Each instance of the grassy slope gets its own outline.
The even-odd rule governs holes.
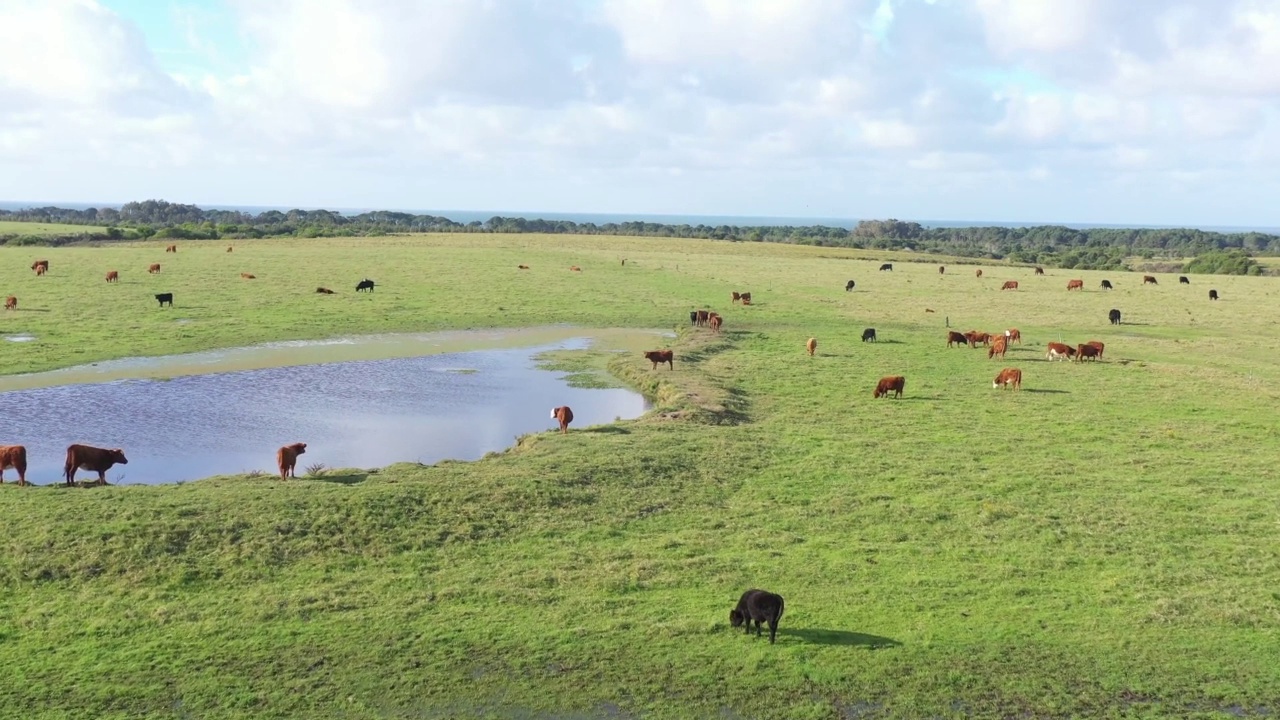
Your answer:
[[[1276,354],[1275,279],[1212,278],[1223,300],[1207,302],[1208,278],[1144,288],[1130,274],[1110,273],[1116,292],[1095,291],[1100,274],[987,267],[982,281],[966,266],[899,263],[890,274],[848,252],[774,246],[630,239],[465,236],[295,243],[182,244],[176,257],[148,247],[50,250],[51,276],[32,277],[28,250],[0,250],[0,293],[15,286],[26,310],[0,317],[4,330],[37,333],[40,344],[0,344],[0,367],[18,371],[115,356],[358,331],[539,324],[670,326],[696,302],[722,311],[729,332],[720,338],[682,331],[675,373],[653,372],[636,356],[614,360],[615,372],[663,401],[650,417],[609,428],[527,438],[518,449],[477,463],[390,467],[357,483],[223,478],[179,486],[82,490],[1,488],[0,623],[0,715],[59,717],[513,717],[518,710],[628,711],[655,717],[763,717],[1184,715],[1271,706],[1280,701],[1280,545],[1275,538]],[[724,617],[742,589],[759,585],[785,594],[788,604],[778,646],[732,633]],[[960,329],[1020,327],[1027,342],[1003,361],[944,346],[944,317]],[[1108,362],[1082,365],[1043,362],[1044,342],[1105,340]],[[907,375],[906,399],[873,401],[869,390],[882,374]],[[1004,365],[1025,370],[1022,393],[992,391],[989,379]],[[178,309],[160,312],[148,296],[163,289],[178,293]],[[729,307],[728,290],[752,290],[757,306]],[[382,283],[372,298],[349,292],[365,274]],[[128,272],[118,288],[100,282],[109,267]],[[136,271],[152,260],[166,263],[162,278]],[[1131,323],[1114,329],[1104,319],[1113,306]],[[857,342],[863,326],[877,327],[880,344]],[[1088,291],[1066,294],[1067,277],[1084,277]],[[323,299],[309,294],[321,283],[344,293]],[[818,337],[818,357],[803,357],[803,340]],[[1008,277],[1023,283],[1018,293],[995,290]]]
[[[55,223],[48,223],[17,221],[0,221],[0,236],[9,235],[73,235],[99,233],[105,232],[106,227]]]

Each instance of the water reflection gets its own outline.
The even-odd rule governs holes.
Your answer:
[[[570,388],[558,373],[537,369],[532,356],[550,349],[583,349],[588,341],[576,339],[530,348],[491,350],[420,357],[284,367],[230,373],[184,376],[165,381],[133,380],[62,386],[0,393],[0,443],[26,444],[31,465],[27,479],[42,484],[59,480],[66,446],[74,442],[124,449],[131,462],[108,471],[109,481],[152,484],[257,470],[274,472],[274,450],[285,443],[308,442],[307,453],[299,459],[299,471],[316,462],[332,467],[376,467],[402,461],[472,460],[511,445],[517,435],[555,428],[547,413],[551,407],[568,403],[575,411],[574,429],[639,416],[648,408],[643,398],[632,391]]]

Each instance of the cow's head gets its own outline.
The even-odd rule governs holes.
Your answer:
[[[735,628],[741,626],[745,620],[744,614],[735,608],[731,610],[729,615],[731,624]]]
[[[295,443],[289,446],[293,449],[296,454],[304,454],[307,444],[305,443]]]
[[[117,464],[128,464],[128,461],[124,454],[122,449],[117,448],[108,451],[111,460]]]

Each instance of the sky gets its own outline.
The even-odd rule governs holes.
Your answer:
[[[119,203],[151,198],[213,206],[265,206],[1074,222],[1276,227],[1280,218],[1280,0],[0,0],[0,201]]]

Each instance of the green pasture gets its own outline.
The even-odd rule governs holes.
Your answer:
[[[223,477],[167,487],[1,488],[0,717],[97,718],[499,718],[1250,717],[1280,710],[1279,369],[1275,278],[1159,275],[1159,286],[1142,286],[1140,274],[1027,269],[970,263],[835,249],[644,238],[441,235],[362,239],[222,242],[149,243],[105,248],[0,248],[0,296],[17,295],[20,309],[0,314],[0,336],[35,335],[34,342],[0,342],[2,371],[29,372],[112,358],[357,333],[524,326],[678,327],[675,370],[653,370],[635,351],[608,359],[615,377],[657,399],[655,411],[635,422],[523,437],[514,449],[471,463],[340,470],[283,484],[265,477]],[[729,628],[726,613],[749,586],[778,591],[788,603],[776,646]],[[1003,359],[945,346],[948,321],[953,330],[1020,328],[1024,339]],[[1045,343],[1105,341],[1104,362],[1046,362]],[[689,309],[720,311],[725,333],[688,328]],[[872,400],[876,379],[904,374],[905,398]],[[1001,366],[1024,370],[1023,391],[991,389]],[[731,290],[752,292],[752,307],[730,305]],[[175,308],[158,308],[153,293],[174,292]],[[592,364],[558,356],[555,365],[573,371]],[[37,256],[51,261],[44,278],[28,269]],[[353,292],[362,277],[378,281],[374,294]],[[876,327],[880,343],[859,342],[863,328]],[[1108,309],[1121,309],[1125,324],[1109,325]],[[808,336],[819,340],[815,358],[803,353]],[[1084,279],[1084,292],[1065,291],[1070,278]]]
[[[49,223],[18,221],[8,221],[0,220],[0,236],[15,235],[40,236],[51,235],[72,235],[106,233],[106,227],[58,223]]]

